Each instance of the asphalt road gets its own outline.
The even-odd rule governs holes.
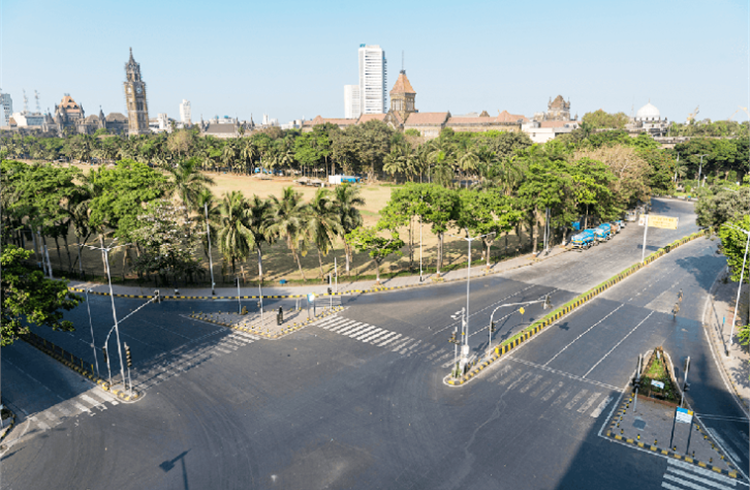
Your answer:
[[[676,360],[692,356],[690,402],[699,413],[715,417],[704,419],[747,468],[747,423],[728,421],[743,416],[724,389],[699,324],[706,293],[725,260],[715,253],[715,243],[702,238],[672,252],[552,327],[462,388],[448,387],[441,382],[453,360],[453,345],[446,341],[456,322],[449,316],[465,305],[465,282],[349,298],[344,312],[278,341],[259,340],[184,317],[189,311],[231,310],[236,304],[172,302],[147,306],[122,324],[122,336],[134,349],[134,382],[145,390],[145,399],[130,405],[103,400],[94,407],[86,398],[97,398],[88,386],[63,389],[58,397],[41,397],[19,429],[24,437],[5,441],[8,447],[2,452],[3,489],[61,488],[273,488],[296,489],[337,488],[661,488],[667,460],[616,444],[598,435],[633,371],[636,355],[661,344]],[[640,259],[642,229],[631,225],[610,242],[579,254],[570,253],[502,276],[472,280],[470,342],[474,353],[486,348],[490,312],[499,304],[535,300],[549,293],[558,305]],[[4,399],[8,397],[8,383],[58,393],[64,385],[37,361],[42,356],[21,346],[3,350]],[[695,230],[689,204],[674,201],[654,202],[654,213],[681,216],[680,230],[649,230],[648,248],[655,248]],[[72,315],[80,329],[71,334],[45,332],[66,348],[93,359],[86,309],[80,308]],[[501,320],[493,342],[512,334],[545,312],[535,304],[522,316],[516,312]],[[108,298],[91,300],[96,339],[102,339],[111,325]],[[686,299],[676,321],[664,310],[681,287]],[[144,302],[117,299],[120,318]],[[18,368],[9,380],[6,358]],[[34,383],[26,375],[30,359],[34,365]]]

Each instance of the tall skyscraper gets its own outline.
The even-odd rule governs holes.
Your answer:
[[[180,117],[181,121],[183,125],[187,126],[191,125],[191,104],[189,100],[183,99],[179,107]]]
[[[349,119],[352,118],[359,118],[361,111],[360,89],[359,85],[345,85],[344,88],[345,118]]]
[[[359,50],[359,74],[360,108],[362,114],[377,114],[387,112],[387,103],[386,99],[387,87],[387,79],[386,75],[387,63],[384,51],[377,45],[367,45],[361,44]]]
[[[0,93],[0,105],[2,109],[2,116],[3,126],[9,126],[10,122],[9,121],[11,116],[13,112],[13,107],[12,102],[11,95],[6,93]]]
[[[140,64],[135,61],[130,47],[130,57],[128,62],[125,66],[126,74],[126,80],[124,83],[126,102],[128,114],[129,135],[150,134],[148,111],[146,95],[146,83],[141,79]]]

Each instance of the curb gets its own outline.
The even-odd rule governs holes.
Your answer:
[[[188,317],[198,320],[226,327],[232,329],[242,331],[253,335],[257,335],[272,340],[278,339],[303,328],[307,325],[322,318],[332,315],[344,309],[342,306],[337,306],[332,309],[326,311],[316,316],[301,322],[296,322],[289,325],[282,329],[277,334],[272,334],[267,330],[264,332],[255,330],[256,326],[245,327],[213,319],[210,315],[204,314],[202,312],[196,313],[191,313]]]
[[[628,438],[624,436],[624,429],[620,429],[620,434],[616,434],[616,428],[619,428],[620,423],[630,404],[634,399],[635,393],[631,392],[630,397],[622,401],[621,405],[615,413],[608,429],[607,428],[606,437],[644,449],[647,449],[653,452],[704,468],[734,479],[738,478],[736,470],[725,470],[719,467],[713,465],[711,461],[707,463],[697,460],[687,455],[680,454],[668,449],[661,448],[655,444],[648,444],[636,439]],[[722,460],[731,468],[731,464],[719,450],[712,441],[712,446]],[[704,440],[710,438],[701,428],[699,424],[691,423],[691,431],[694,426],[704,436]]]
[[[573,311],[641,269],[647,266],[670,251],[682,245],[702,236],[710,235],[711,229],[706,229],[684,237],[660,249],[646,257],[643,263],[638,263],[617,274],[603,283],[580,295],[570,301],[565,305],[552,312],[494,348],[494,352],[491,357],[477,366],[477,361],[473,364],[474,368],[467,373],[456,379],[449,373],[444,379],[444,383],[453,386],[460,386],[466,383],[479,374],[487,367],[495,362],[508,352],[549,326],[555,323],[569,313]]]
[[[76,356],[68,352],[33,332],[18,336],[26,342],[59,362],[69,368],[98,385],[100,388],[113,394],[123,401],[128,402],[132,402],[136,401],[142,397],[142,393],[136,392],[132,395],[128,395],[123,391],[111,388],[108,382],[102,379],[96,375],[93,364],[85,363],[83,359]]]
[[[447,280],[441,276],[433,278],[430,282],[411,284],[407,284],[399,286],[378,286],[367,289],[355,289],[333,294],[322,293],[315,297],[341,296],[357,294],[365,294],[420,287],[451,282],[464,281],[466,278],[459,278]],[[282,299],[305,298],[308,294],[290,294],[288,295],[272,295],[224,296],[197,296],[171,295],[160,295],[160,300],[169,300],[173,301],[186,300],[225,300],[248,299]],[[493,272],[482,272],[481,277],[498,274],[533,265],[548,259],[552,257],[540,258],[533,257],[529,263],[522,264]],[[115,293],[113,297],[137,299],[153,299],[152,295],[139,295]],[[77,293],[85,293],[87,289],[76,287],[69,287],[68,290]],[[109,296],[109,292],[102,292],[92,291],[88,294],[103,296]],[[562,253],[570,251],[567,247]]]
[[[5,431],[3,435],[0,438],[0,442],[5,439],[5,438],[11,431],[11,430],[14,426],[16,421],[16,417],[15,413],[11,410],[11,421],[8,426],[5,427]]]

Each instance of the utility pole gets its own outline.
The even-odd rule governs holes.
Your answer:
[[[702,168],[703,157],[708,156],[708,154],[702,154],[700,155],[696,155],[700,157],[700,161],[698,179],[698,183],[700,187],[701,182],[701,178]]]
[[[680,407],[682,407],[684,402],[684,400],[685,392],[689,390],[689,383],[687,382],[687,378],[689,370],[690,364],[690,358],[688,355],[686,362],[686,364],[684,376],[683,387],[681,397]]]
[[[98,360],[96,352],[95,341],[93,326],[91,313],[90,309],[89,294],[92,290],[89,288],[87,288],[86,293],[86,299],[90,328],[92,340],[91,346],[93,351],[95,362],[97,378],[100,376],[99,369]]]
[[[642,257],[641,262],[644,263],[645,261],[646,244],[647,236],[648,225],[649,215],[645,213],[644,218],[644,235],[643,242]]]
[[[733,341],[733,335],[739,303],[741,292],[742,283],[744,278],[744,271],[748,253],[748,248],[750,245],[750,231],[747,231],[741,228],[738,228],[732,225],[728,225],[736,230],[740,231],[746,234],[748,237],[746,244],[740,278],[733,316],[731,327],[730,336],[730,346]]]
[[[242,314],[241,300],[240,291],[240,280],[239,276],[236,277],[237,285],[237,289],[238,309],[238,314]]]
[[[638,411],[637,410],[637,397],[641,382],[641,377],[642,363],[643,357],[639,353],[637,361],[637,367],[636,372],[633,379],[634,390],[635,394],[634,401],[634,412]]]
[[[209,264],[211,280],[211,284],[212,296],[216,295],[215,294],[215,285],[213,268],[212,257],[212,250],[208,212],[207,203],[204,203],[204,209],[206,222],[206,226],[208,242],[208,252]]]

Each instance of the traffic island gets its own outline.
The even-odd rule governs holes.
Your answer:
[[[272,310],[262,316],[258,314],[241,314],[229,312],[204,313],[200,312],[190,314],[191,318],[215,324],[268,339],[279,339],[303,328],[312,322],[331,315],[343,310],[341,306],[315,308],[316,312],[306,309],[298,310],[289,310],[284,312],[280,323],[277,310]]]
[[[701,422],[691,410],[685,408],[681,409],[677,404],[639,395],[636,403],[636,396],[634,392],[625,398],[609,422],[605,435],[609,438],[624,444],[644,449],[660,455],[679,460],[734,478],[738,478],[738,472],[704,428]]]

